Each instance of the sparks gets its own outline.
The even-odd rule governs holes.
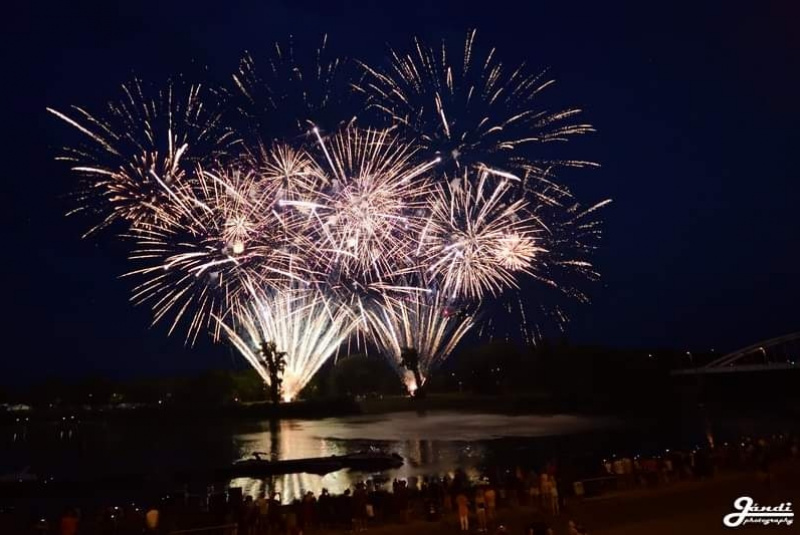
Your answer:
[[[598,216],[608,200],[583,208],[556,176],[558,169],[595,165],[539,151],[547,143],[565,141],[594,130],[579,120],[581,109],[548,109],[540,97],[554,82],[544,73],[530,74],[524,66],[507,68],[494,50],[480,51],[473,30],[462,46],[430,47],[418,39],[409,51],[393,51],[386,66],[362,65],[363,77],[350,77],[344,61],[329,55],[326,38],[310,55],[290,43],[277,45],[264,63],[246,55],[227,90],[172,83],[157,92],[137,81],[123,86],[123,96],[98,114],[76,106],[67,111],[47,110],[74,130],[80,139],[60,156],[82,178],[74,211],[98,216],[87,234],[106,227],[130,247],[132,302],[152,307],[153,323],[167,323],[169,333],[182,332],[190,345],[203,333],[229,341],[268,384],[281,384],[280,400],[294,400],[318,369],[345,343],[376,347],[393,365],[411,393],[419,389],[476,325],[491,333],[496,325],[520,323],[526,341],[533,340],[525,300],[529,299],[565,324],[567,316],[560,305],[548,306],[527,285],[535,284],[582,302],[588,300],[581,283],[599,277],[590,258],[601,232]],[[508,311],[509,321],[492,318],[479,322],[475,311],[490,306]],[[413,374],[400,363],[410,353],[420,362]],[[267,356],[281,354],[287,361],[278,371]],[[361,97],[357,126],[349,104]]]

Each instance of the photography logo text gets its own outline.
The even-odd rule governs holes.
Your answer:
[[[782,503],[776,506],[763,506],[756,503],[751,497],[743,496],[735,500],[734,504],[734,508],[737,512],[726,515],[723,519],[723,524],[728,527],[735,528],[746,524],[779,525],[792,526],[794,515],[791,502]]]

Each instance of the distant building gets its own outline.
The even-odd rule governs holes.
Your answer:
[[[24,412],[32,410],[30,406],[23,404],[0,404],[0,409],[4,410],[8,412]]]

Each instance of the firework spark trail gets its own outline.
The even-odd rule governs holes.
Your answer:
[[[414,276],[418,271],[417,240],[426,222],[426,199],[430,192],[429,172],[438,162],[438,158],[420,162],[413,148],[386,131],[356,129],[351,127],[325,139],[315,127],[318,153],[318,166],[327,176],[310,213],[317,221],[315,238],[322,263],[317,269],[327,275],[322,284],[328,292],[360,318],[353,336],[356,347],[366,347],[371,335],[367,319],[368,315],[383,303],[428,292],[426,285]],[[309,203],[292,203],[301,206]]]
[[[598,280],[599,276],[590,260],[602,236],[598,212],[612,201],[606,200],[586,208],[577,203],[567,194],[547,194],[551,202],[542,202],[535,207],[534,215],[537,220],[548,223],[537,236],[539,243],[547,252],[538,256],[527,276],[518,279],[519,289],[507,289],[497,300],[503,305],[495,308],[496,312],[481,325],[481,335],[486,334],[490,339],[496,337],[509,339],[509,325],[519,325],[522,339],[533,345],[544,336],[539,322],[545,320],[563,332],[570,320],[568,312],[562,305],[565,295],[571,301],[583,304],[590,302],[585,290],[586,283]],[[530,321],[531,316],[535,316],[539,321]]]
[[[277,136],[293,137],[305,134],[314,122],[321,122],[331,128],[350,123],[355,119],[350,110],[348,85],[350,76],[349,62],[329,53],[328,38],[324,35],[319,46],[312,50],[302,47],[298,48],[291,37],[284,43],[274,43],[271,53],[261,61],[256,61],[250,53],[246,53],[239,63],[239,68],[232,78],[234,85],[233,97],[240,115],[247,120],[246,128],[254,129],[257,137],[273,138]]]
[[[509,68],[501,63],[495,50],[482,51],[476,44],[476,31],[470,31],[462,45],[442,42],[440,47],[429,46],[417,38],[408,50],[392,50],[386,67],[362,66],[365,76],[354,87],[365,96],[367,105],[403,136],[414,141],[422,153],[436,153],[445,160],[440,177],[460,175],[466,167],[489,170],[494,184],[505,189],[506,203],[524,202],[530,219],[525,233],[509,231],[502,237],[486,232],[484,242],[476,231],[482,225],[478,219],[454,217],[440,204],[431,217],[441,224],[429,226],[439,244],[432,249],[440,256],[426,259],[441,281],[443,290],[459,297],[479,298],[489,294],[498,298],[514,293],[523,275],[529,275],[546,284],[558,287],[566,294],[584,300],[584,295],[573,286],[559,282],[556,267],[592,275],[591,264],[585,263],[587,247],[563,238],[566,229],[575,230],[576,224],[563,214],[574,204],[569,191],[554,180],[553,173],[557,168],[595,166],[591,161],[554,157],[553,150],[544,147],[595,131],[592,126],[580,121],[581,109],[548,109],[542,98],[554,81],[544,72],[532,73],[523,65]],[[438,197],[458,197],[451,187],[441,186]],[[524,339],[531,339],[526,318]],[[440,230],[450,230],[452,234],[436,233],[437,225]],[[568,245],[569,254],[557,249]],[[419,242],[429,244],[429,238]]]
[[[94,114],[74,105],[69,115],[48,107],[49,112],[76,129],[84,136],[84,141],[73,147],[64,148],[59,159],[69,163],[73,171],[84,177],[83,186],[77,195],[78,205],[73,211],[100,212],[101,221],[86,233],[90,234],[120,219],[137,226],[150,225],[176,217],[170,210],[171,204],[164,201],[167,194],[163,187],[190,179],[197,164],[220,159],[239,142],[234,132],[222,125],[222,117],[208,102],[208,96],[214,93],[198,85],[171,84],[159,92],[143,86],[139,80],[121,86],[125,97],[110,104],[104,114]]]
[[[440,294],[427,295],[427,299],[420,296],[403,300],[387,300],[379,307],[369,312],[367,318],[376,344],[401,376],[409,392],[414,392],[419,386],[409,371],[403,369],[401,353],[404,346],[418,350],[420,370],[423,381],[449,356],[461,340],[475,325],[474,314],[448,314],[447,299]]]
[[[173,222],[164,222],[157,228],[133,228],[128,235],[135,244],[130,259],[145,266],[129,272],[127,276],[145,277],[145,281],[135,288],[132,299],[136,304],[149,303],[154,310],[154,323],[173,313],[169,333],[173,332],[185,315],[189,317],[187,342],[193,343],[202,328],[212,328],[215,338],[219,335],[218,323],[212,317],[226,318],[230,310],[249,297],[243,291],[246,286],[254,284],[279,289],[309,273],[301,256],[293,252],[293,240],[303,240],[293,225],[297,224],[293,214],[280,213],[274,210],[275,192],[262,190],[255,199],[250,195],[257,177],[253,173],[237,172],[219,173],[199,170],[195,183],[169,188],[177,216]]]
[[[263,343],[274,342],[278,351],[286,352],[286,366],[283,374],[282,395],[285,401],[292,401],[324,363],[341,345],[355,325],[354,318],[347,308],[339,307],[323,294],[313,290],[290,290],[272,294],[250,287],[250,301],[234,313],[234,324],[217,317],[218,322],[230,341],[258,373],[266,383],[270,385],[270,376],[260,351]]]
[[[275,143],[270,146],[265,146],[262,142],[255,153],[246,155],[242,162],[243,167],[253,169],[259,178],[277,189],[276,195],[279,200],[285,203],[294,202],[299,204],[316,200],[319,191],[324,185],[327,177],[318,167],[307,151],[301,148],[296,148],[284,143]]]
[[[589,302],[585,293],[569,282],[570,278],[582,281],[595,281],[599,279],[599,274],[589,260],[596,249],[602,235],[600,221],[596,216],[599,210],[611,203],[611,200],[605,200],[586,208],[575,202],[554,212],[538,215],[550,221],[550,225],[544,236],[543,243],[547,244],[549,252],[537,266],[536,270],[530,273],[534,279],[556,289],[580,302]]]
[[[549,110],[538,106],[541,93],[555,82],[544,73],[528,74],[525,65],[507,69],[498,59],[494,48],[483,54],[474,46],[475,30],[469,32],[463,45],[432,47],[415,38],[412,50],[401,52],[391,49],[388,67],[383,68],[360,64],[366,76],[353,87],[366,96],[368,107],[376,111],[408,138],[416,140],[423,150],[440,154],[458,168],[465,164],[485,163],[508,169],[516,166],[515,159],[519,157],[529,169],[545,169],[554,165],[580,167],[592,164],[583,160],[532,158],[519,150],[537,144],[568,140],[572,137],[595,131],[590,125],[574,121],[581,113],[580,109]]]
[[[316,139],[324,155],[321,165],[329,174],[328,186],[320,194],[321,209],[316,211],[320,226],[320,240],[338,270],[355,273],[371,273],[375,280],[394,278],[417,266],[413,254],[415,247],[414,239],[422,230],[425,221],[416,213],[424,210],[426,197],[430,190],[426,172],[437,163],[437,159],[421,163],[414,163],[415,150],[406,143],[402,143],[385,131],[349,128],[325,141],[315,128]]]
[[[441,280],[443,292],[454,297],[479,299],[488,294],[496,295],[505,288],[516,286],[515,278],[519,272],[528,273],[535,258],[545,250],[537,245],[538,230],[529,214],[527,201],[522,199],[512,200],[510,183],[504,179],[494,186],[489,178],[491,172],[485,168],[477,172],[477,181],[473,170],[465,169],[460,177],[437,187],[430,205],[430,218],[418,246],[419,253],[424,255],[427,270],[432,276]]]
[[[589,258],[600,235],[598,212],[609,200],[584,209],[555,177],[557,168],[593,165],[586,161],[545,157],[536,147],[594,131],[576,120],[581,110],[550,111],[538,105],[541,93],[553,83],[542,74],[530,75],[523,66],[507,70],[492,50],[483,55],[475,46],[475,32],[471,32],[462,48],[432,48],[417,40],[409,53],[392,52],[387,68],[367,67],[355,91],[337,92],[337,84],[347,79],[341,61],[327,59],[325,39],[308,70],[290,47],[277,45],[266,71],[258,71],[250,55],[245,58],[224,103],[238,103],[239,119],[218,112],[217,93],[198,86],[172,86],[151,96],[138,81],[123,87],[125,97],[98,116],[75,106],[69,113],[47,110],[80,132],[83,143],[65,150],[63,157],[84,180],[76,211],[98,212],[101,221],[92,231],[120,221],[128,227],[120,235],[132,244],[131,260],[137,265],[126,275],[139,279],[131,300],[152,306],[154,322],[169,321],[169,334],[186,324],[189,344],[205,329],[217,340],[223,334],[268,383],[269,378],[261,352],[263,343],[274,341],[290,360],[284,375],[284,395],[293,399],[321,365],[344,341],[374,344],[399,371],[401,348],[408,346],[419,351],[424,378],[430,375],[477,323],[467,311],[489,300],[502,304],[516,318],[522,318],[523,338],[531,340],[528,317],[520,288],[532,281],[583,302],[587,297],[573,281],[598,278]],[[347,93],[359,94],[390,123],[384,129],[355,128],[341,102]],[[324,136],[314,124],[346,126]],[[551,308],[562,326],[567,317],[557,305]],[[234,118],[237,129],[224,122]]]

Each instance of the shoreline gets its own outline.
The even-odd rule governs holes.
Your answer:
[[[173,422],[201,416],[205,419],[218,419],[255,420],[274,419],[279,420],[302,419],[312,420],[338,417],[379,415],[391,413],[441,411],[495,413],[513,415],[526,415],[582,414],[595,416],[620,412],[612,409],[600,410],[594,407],[571,403],[562,403],[543,395],[476,396],[467,394],[431,394],[422,400],[405,396],[389,396],[358,398],[337,398],[292,402],[276,406],[269,402],[255,402],[220,405],[153,405],[129,407],[111,406],[96,406],[60,407],[0,412],[0,425],[11,425],[29,423],[63,423],[105,420],[155,420]]]
[[[566,414],[600,417],[605,416],[626,419],[657,419],[670,416],[675,407],[634,405],[625,408],[566,402],[541,394],[486,395],[482,396],[457,393],[429,394],[424,400],[403,396],[386,396],[359,398],[336,398],[301,401],[277,405],[265,401],[216,405],[153,405],[129,407],[111,406],[94,406],[62,407],[0,412],[0,428],[39,423],[60,424],[67,425],[86,422],[104,422],[159,423],[178,424],[199,419],[214,421],[317,420],[340,417],[369,416],[411,412],[420,413],[443,411],[461,413],[501,414],[512,416],[529,415],[548,416]],[[716,417],[758,415],[762,409],[741,410],[737,407],[707,407],[699,405],[692,407],[693,414]],[[797,418],[800,414],[800,408],[788,406],[772,412],[774,416]]]

